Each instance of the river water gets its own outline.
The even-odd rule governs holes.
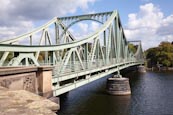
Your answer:
[[[150,72],[144,73],[145,74],[133,72],[125,76],[128,76],[130,80],[130,84],[132,93],[131,96],[116,96],[108,95],[105,90],[106,84],[106,79],[111,76],[109,76],[93,82],[87,85],[81,87],[70,92],[67,95],[61,96],[60,102],[61,101],[60,107],[61,105],[61,109],[58,114],[59,115],[173,115],[173,72],[152,72],[148,71]]]

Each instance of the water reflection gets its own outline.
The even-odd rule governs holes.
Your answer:
[[[110,108],[107,112],[108,115],[127,115],[129,112],[129,106],[131,98],[131,96],[113,96],[109,98],[109,101],[111,106],[108,108]],[[123,112],[122,110],[123,108]]]

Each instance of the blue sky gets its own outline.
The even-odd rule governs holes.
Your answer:
[[[96,0],[96,2],[94,4],[92,3],[89,4],[89,9],[85,11],[79,10],[74,14],[80,14],[91,12],[103,12],[117,10],[119,11],[123,25],[125,25],[127,23],[128,19],[128,14],[133,13],[135,13],[139,11],[140,4],[141,5],[143,5],[148,3],[152,3],[156,6],[160,8],[160,10],[164,12],[165,16],[167,16],[171,14],[172,12],[173,14],[173,9],[172,4],[173,6],[173,1],[171,0],[165,0],[167,1],[163,0]],[[69,14],[72,15],[73,15],[73,14]],[[69,15],[68,13],[67,15]]]
[[[156,46],[162,41],[173,41],[173,6],[172,8],[173,0],[24,0],[1,0],[0,3],[1,4],[0,11],[1,16],[0,19],[0,40],[13,37],[29,31],[44,23],[48,21],[54,17],[58,17],[74,15],[108,11],[117,10],[119,11],[122,24],[124,28],[127,40],[142,40],[142,44],[145,49]],[[89,26],[85,23],[81,23],[78,25],[81,30],[85,27],[84,33],[88,33],[86,31],[91,25],[94,29],[96,25],[92,22]]]

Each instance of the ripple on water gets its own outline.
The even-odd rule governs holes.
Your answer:
[[[172,91],[173,85],[173,72],[148,72],[144,74],[132,73],[131,73],[126,76],[130,76],[130,84],[132,92],[132,96],[114,96],[106,94],[106,89],[105,91],[107,77],[101,79],[93,82],[87,85],[81,87],[72,91],[65,96],[61,97],[61,109],[59,113],[59,115],[173,115],[173,89]]]

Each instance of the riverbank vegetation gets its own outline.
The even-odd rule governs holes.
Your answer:
[[[147,66],[150,67],[155,67],[153,66],[157,67],[159,66],[160,67],[164,66],[165,67],[173,67],[173,43],[169,42],[161,42],[157,47],[149,48],[149,49],[145,51],[145,54],[147,62]]]

